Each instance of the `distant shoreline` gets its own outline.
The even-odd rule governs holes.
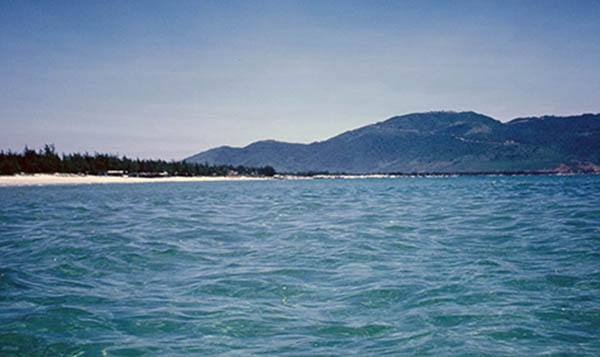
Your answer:
[[[401,173],[379,174],[325,174],[303,175],[290,175],[284,174],[279,176],[286,176],[286,178],[297,177],[311,179],[330,179],[339,178],[343,179],[362,178],[406,178],[429,177],[451,177],[474,176],[564,176],[587,175],[600,175],[600,172],[568,172],[546,171],[527,172],[465,172],[445,173],[441,172],[421,173]]]
[[[156,177],[111,176],[76,174],[24,174],[0,176],[0,187],[7,186],[36,186],[59,185],[104,184],[158,183],[167,182],[204,182],[227,181],[255,181],[278,180],[304,180],[327,179],[363,179],[386,178],[409,178],[428,177],[435,178],[469,176],[538,176],[542,175],[555,176],[566,176],[590,174],[599,174],[597,173],[571,173],[549,172],[491,172],[487,173],[423,173],[401,174],[328,174],[302,175],[280,174],[270,177],[240,176],[178,176]]]
[[[0,186],[34,186],[57,185],[94,184],[115,184],[138,183],[178,182],[199,182],[222,181],[253,181],[266,180],[271,178],[263,177],[237,176],[192,176],[188,177],[184,176],[150,177],[108,176],[104,176],[77,174],[60,174],[23,174],[8,176],[0,176]]]

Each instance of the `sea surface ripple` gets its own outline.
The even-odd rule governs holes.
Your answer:
[[[532,355],[537,354],[600,355],[600,176],[472,177],[121,184],[29,187],[0,187],[0,356],[106,355],[111,356],[168,355],[276,355],[280,356],[381,355]]]

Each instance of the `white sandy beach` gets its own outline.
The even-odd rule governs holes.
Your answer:
[[[260,177],[226,176],[226,177],[219,176],[211,177],[164,177],[154,178],[132,177],[108,176],[81,175],[71,174],[32,174],[27,175],[0,176],[0,186],[28,186],[51,185],[88,184],[136,183],[178,182],[196,182],[219,181],[237,181],[260,180],[268,180],[272,178]]]
[[[258,181],[279,179],[280,180],[302,180],[325,179],[358,179],[381,178],[389,178],[400,177],[395,175],[374,174],[366,175],[324,175],[306,176],[284,175],[276,175],[272,177],[225,176],[207,176],[185,177],[180,176],[168,177],[155,177],[151,178],[139,177],[105,176],[70,174],[22,174],[10,176],[0,176],[0,186],[31,186],[54,185],[89,184],[137,183],[181,182],[201,182],[224,181]]]

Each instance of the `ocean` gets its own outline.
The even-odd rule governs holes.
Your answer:
[[[0,356],[158,356],[221,355],[225,356],[464,355],[600,355],[600,176],[580,176],[389,178],[379,179],[109,184],[21,187],[0,187]]]

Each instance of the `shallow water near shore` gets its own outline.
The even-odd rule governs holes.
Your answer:
[[[120,356],[157,355],[390,355],[405,354],[454,355],[461,354],[524,355],[540,354],[599,355],[600,347],[600,176],[473,177],[163,183],[20,187],[0,187],[0,355],[97,355]]]

